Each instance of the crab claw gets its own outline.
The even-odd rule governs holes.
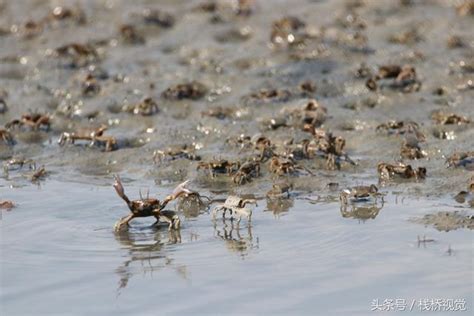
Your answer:
[[[171,195],[169,195],[166,197],[166,201],[170,201],[175,199],[179,197],[180,195],[185,194],[190,194],[194,192],[190,190],[186,187],[189,185],[190,181],[191,180],[187,180],[183,182],[176,186]]]
[[[131,202],[130,201],[126,195],[125,196],[124,190],[120,177],[117,175],[115,175],[115,181],[113,185],[113,186],[117,193],[127,204]]]

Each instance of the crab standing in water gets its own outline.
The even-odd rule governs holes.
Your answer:
[[[169,223],[169,229],[180,229],[180,220],[177,214],[173,211],[167,210],[163,210],[169,202],[176,199],[182,195],[192,194],[193,192],[186,188],[189,182],[189,180],[178,185],[171,194],[166,197],[163,201],[156,199],[147,197],[145,198],[142,197],[138,200],[130,200],[125,193],[119,176],[116,176],[113,186],[120,198],[121,198],[125,201],[131,212],[132,213],[120,219],[114,226],[115,231],[119,231],[124,225],[128,225],[133,218],[140,217],[155,217],[156,219],[155,225],[161,222],[165,222]]]
[[[257,205],[256,200],[254,199],[244,199],[237,196],[228,196],[225,202],[218,205],[214,207],[213,212],[214,219],[216,214],[219,211],[223,211],[223,219],[228,210],[233,218],[235,212],[239,216],[237,222],[240,223],[242,216],[245,216],[249,222],[251,220],[252,212],[251,208],[246,207],[247,204],[253,204]]]

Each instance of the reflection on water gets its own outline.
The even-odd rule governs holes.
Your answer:
[[[284,213],[288,212],[290,208],[294,207],[294,199],[289,198],[287,199],[280,198],[276,199],[267,198],[267,206],[266,210],[271,211],[277,219]]]
[[[384,205],[383,198],[381,203],[374,202],[370,204],[366,203],[358,204],[360,203],[352,203],[348,205],[343,203],[341,205],[340,210],[342,217],[347,218],[353,218],[358,220],[364,222],[369,219],[375,219],[378,215]]]
[[[246,228],[241,228],[238,224],[234,224],[234,221],[226,221],[224,218],[221,225],[214,221],[214,235],[225,242],[225,246],[230,252],[234,252],[238,254],[244,259],[252,250],[259,248],[259,239],[260,238],[256,237],[255,242],[252,234],[252,228],[249,222]]]
[[[120,295],[121,290],[126,287],[131,277],[137,272],[134,263],[139,263],[139,271],[144,274],[148,274],[153,275],[153,273],[165,267],[172,267],[183,279],[188,280],[187,269],[185,265],[175,265],[172,259],[167,252],[166,245],[178,244],[181,243],[181,234],[180,230],[163,231],[139,232],[132,232],[128,230],[124,230],[115,233],[115,238],[122,246],[128,250],[128,254],[123,262],[115,271],[119,277],[119,282],[116,296]]]

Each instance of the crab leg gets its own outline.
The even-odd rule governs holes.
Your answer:
[[[129,222],[136,216],[132,213],[133,214],[130,214],[121,218],[115,225],[114,228],[115,231],[119,231],[120,230],[122,226],[127,225],[128,227]]]

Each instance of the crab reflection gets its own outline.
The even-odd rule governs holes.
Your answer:
[[[253,250],[259,248],[259,239],[257,236],[255,240],[252,234],[252,228],[250,224],[245,228],[240,228],[238,224],[236,224],[232,221],[230,221],[223,219],[221,227],[220,228],[216,221],[214,224],[214,232],[215,236],[219,238],[225,242],[225,245],[229,251],[239,254],[243,259]]]
[[[364,222],[369,219],[375,219],[378,215],[384,205],[383,198],[382,201],[378,203],[377,202],[371,203],[359,203],[357,202],[349,204],[341,204],[340,212],[343,218],[351,218],[358,219],[360,224],[361,221]]]
[[[174,263],[174,259],[170,257],[167,251],[167,245],[181,243],[181,234],[180,230],[164,231],[166,230],[141,232],[125,230],[115,232],[115,239],[120,243],[123,248],[128,250],[128,254],[122,264],[117,267],[115,271],[119,277],[117,292],[117,296],[121,295],[121,290],[126,287],[131,277],[139,271],[144,274],[148,274],[153,278],[153,273],[166,267],[170,267],[181,277],[186,280],[188,279],[187,266]],[[138,263],[138,266],[133,263]]]

